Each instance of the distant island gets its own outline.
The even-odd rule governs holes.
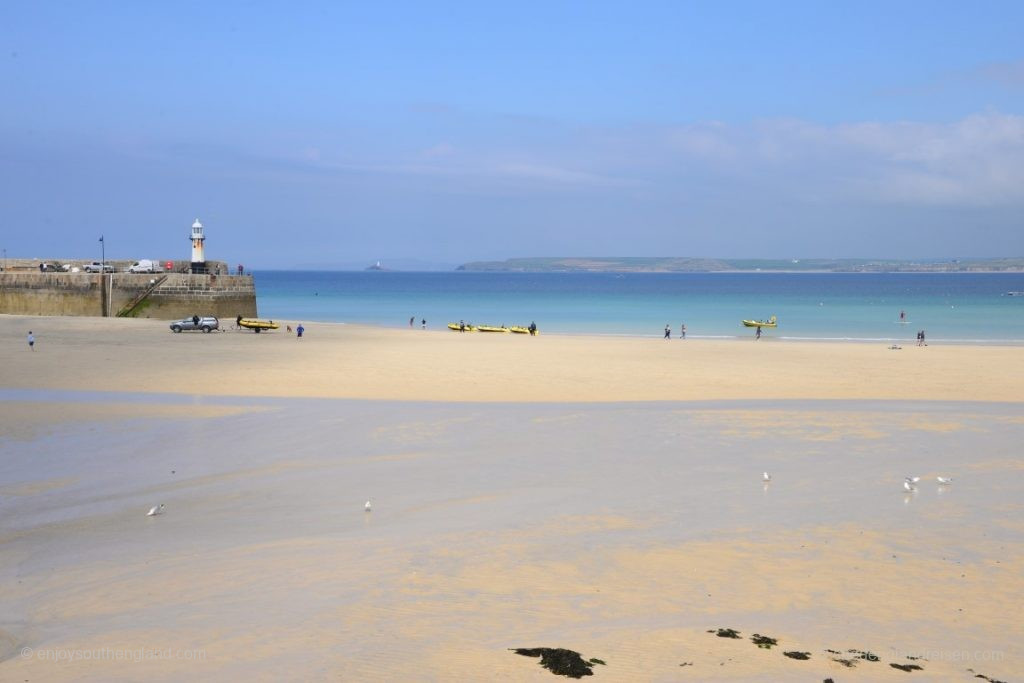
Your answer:
[[[462,264],[456,270],[480,272],[613,272],[621,273],[640,272],[911,272],[1024,272],[1024,257],[972,258],[933,260],[861,259],[723,259],[676,257],[534,257],[509,259],[502,261],[479,261]]]

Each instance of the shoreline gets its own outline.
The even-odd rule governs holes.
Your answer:
[[[78,389],[156,393],[472,402],[615,402],[756,399],[830,399],[1024,401],[1016,377],[1024,376],[1024,347],[1008,345],[907,344],[897,351],[885,343],[751,339],[671,339],[555,335],[461,334],[449,331],[389,328],[339,323],[306,323],[306,334],[301,340],[283,330],[289,321],[277,318],[283,329],[257,335],[247,331],[172,334],[165,321],[106,318],[0,316],[0,363],[5,369],[4,388]],[[30,353],[23,339],[28,329],[35,331],[36,349]]]

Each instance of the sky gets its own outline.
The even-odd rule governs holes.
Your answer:
[[[446,268],[468,261],[535,256],[676,256],[740,258],[1024,256],[1024,3],[1018,2],[475,2],[69,2],[5,0],[0,6],[0,243],[10,257],[99,259],[102,234],[107,258],[189,258],[190,225],[197,216],[206,226],[207,257],[257,268],[359,268],[377,261],[406,268]]]

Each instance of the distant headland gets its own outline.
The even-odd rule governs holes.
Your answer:
[[[673,257],[533,257],[507,259],[503,261],[479,261],[462,264],[456,270],[480,272],[747,272],[975,272],[1024,272],[1024,257],[935,259],[930,260],[866,259],[728,259]]]

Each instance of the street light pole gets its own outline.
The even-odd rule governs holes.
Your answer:
[[[99,241],[101,244],[101,278],[100,282],[101,304],[101,313],[103,316],[107,315],[106,279],[105,260],[105,243],[104,238],[101,234]]]

